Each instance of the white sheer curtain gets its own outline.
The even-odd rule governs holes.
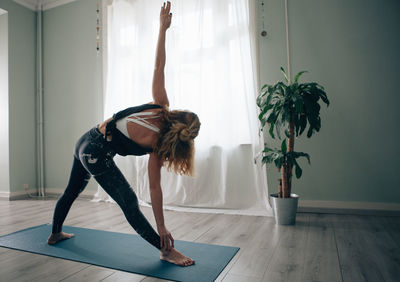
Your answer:
[[[197,113],[201,122],[200,135],[195,139],[196,151],[196,178],[181,176],[162,170],[162,186],[165,208],[175,209],[202,208],[195,211],[266,215],[271,216],[272,212],[268,200],[268,193],[265,169],[261,167],[260,163],[254,164],[254,155],[261,149],[262,140],[258,134],[257,107],[255,102],[258,86],[258,60],[257,56],[255,4],[255,0],[174,0],[172,4],[172,25],[167,32],[166,47],[167,61],[165,70],[167,91],[171,109],[187,109]],[[152,101],[151,86],[159,22],[159,12],[163,1],[151,0],[110,0],[105,11],[107,20],[105,25],[107,36],[106,44],[105,103],[105,118],[109,117],[115,112],[126,107]],[[116,156],[115,160],[132,186],[142,204],[150,203],[149,185],[147,169],[148,156],[140,157],[123,157]],[[94,200],[109,200],[107,195],[99,188]]]

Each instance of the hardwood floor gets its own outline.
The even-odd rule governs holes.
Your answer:
[[[261,281],[347,281],[351,282],[364,281],[400,281],[400,217],[298,213],[295,226],[277,226],[271,217],[175,212],[165,211],[165,218],[168,228],[176,239],[205,243],[238,246],[240,250],[223,271],[216,281]],[[0,281],[101,281],[105,282],[122,281],[167,281],[164,280],[66,260],[9,249],[0,247]],[[135,234],[117,205],[108,203],[93,203],[86,199],[78,199],[73,205],[65,223],[67,225]],[[19,230],[51,221],[56,200],[20,200],[18,201],[0,201],[0,236]],[[143,212],[153,225],[155,224],[151,208],[141,207]]]

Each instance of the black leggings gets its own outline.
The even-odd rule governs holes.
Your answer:
[[[63,223],[68,213],[73,202],[84,189],[89,181],[92,175],[101,186],[117,203],[121,208],[126,218],[130,224],[141,237],[160,250],[160,238],[142,213],[139,208],[137,196],[113,160],[115,153],[108,143],[104,140],[104,137],[97,128],[93,128],[83,135],[78,141],[75,148],[73,165],[68,184],[64,192],[58,200],[55,209],[53,219],[52,232],[55,233],[61,232]]]

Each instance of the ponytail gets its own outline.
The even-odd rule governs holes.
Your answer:
[[[196,114],[186,111],[170,111],[163,109],[161,113],[163,121],[163,126],[160,132],[160,136],[156,148],[153,150],[166,166],[168,170],[172,170],[178,174],[193,175],[194,147],[194,138],[198,135],[200,127],[200,122]]]

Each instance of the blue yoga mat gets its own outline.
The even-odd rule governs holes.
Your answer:
[[[195,260],[195,265],[184,267],[178,266],[159,259],[159,251],[138,235],[128,234],[67,226],[62,227],[64,232],[76,234],[73,238],[61,241],[54,245],[47,245],[47,239],[51,231],[51,224],[44,224],[22,230],[0,237],[0,246],[45,255],[81,262],[124,271],[176,281],[214,281],[240,248],[234,247],[197,243],[179,240],[175,240],[175,248]]]

